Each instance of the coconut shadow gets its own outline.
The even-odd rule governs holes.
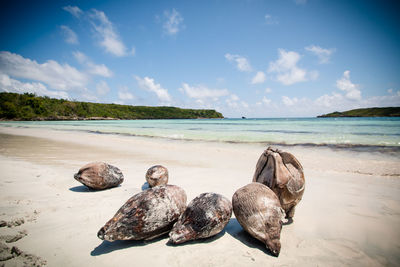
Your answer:
[[[146,182],[142,185],[141,190],[144,191],[150,188],[150,184],[149,186],[148,182]]]
[[[125,249],[133,247],[140,247],[145,246],[149,244],[157,242],[164,239],[169,235],[165,234],[161,236],[151,240],[119,240],[112,242],[107,241],[105,240],[90,252],[91,257],[92,256],[99,256],[101,255],[110,253],[114,251],[119,250]]]
[[[228,224],[225,229],[227,233],[244,244],[245,245],[252,248],[256,248],[271,256],[275,257],[277,256],[273,255],[263,242],[260,241],[253,237],[245,231],[239,223],[236,218],[231,218]]]
[[[91,189],[83,185],[79,185],[81,186],[77,186],[69,188],[69,190],[73,192],[86,193],[96,192],[96,190]]]
[[[172,242],[168,241],[166,244],[167,246],[176,247],[188,245],[201,244],[207,244],[215,241],[222,237],[225,233],[226,232],[225,229],[219,233],[211,237],[205,238],[200,239],[192,240],[179,244],[173,244]]]
[[[118,188],[122,185],[119,185],[115,187],[108,188],[100,190],[93,189],[88,187],[84,185],[79,185],[81,186],[75,186],[68,189],[73,192],[84,193],[94,193],[94,192],[110,190],[116,188]]]

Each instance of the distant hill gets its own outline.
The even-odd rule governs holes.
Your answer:
[[[175,107],[165,107],[133,106],[127,105],[107,104],[72,101],[61,99],[55,99],[47,97],[39,97],[33,94],[25,93],[26,94],[8,93],[0,93],[0,120],[93,120],[116,119],[186,119],[209,118],[223,118],[222,114],[214,110],[192,109],[183,109]]]
[[[375,107],[373,108],[369,108],[355,109],[343,112],[335,112],[318,116],[316,117],[370,117],[400,117],[400,107],[391,107],[379,108]]]

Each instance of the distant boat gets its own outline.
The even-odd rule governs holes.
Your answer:
[[[242,116],[242,119],[246,119],[246,117]]]

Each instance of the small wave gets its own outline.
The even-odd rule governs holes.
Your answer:
[[[170,139],[184,139],[184,135],[182,134],[172,134],[170,135],[163,135],[162,137]],[[154,136],[152,137],[156,137],[158,136]]]
[[[303,131],[285,130],[241,130],[244,132],[248,132],[246,131],[253,132],[270,133],[278,133],[291,134],[295,133],[300,134],[320,134],[321,132]]]
[[[349,150],[359,152],[371,152],[394,153],[400,153],[400,146],[392,145],[384,145],[380,144],[376,145],[370,144],[369,145],[363,144],[357,144],[351,143],[347,140],[342,143],[315,143],[309,142],[289,143],[285,142],[261,141],[253,141],[231,140],[202,139],[188,138],[181,134],[174,134],[161,136],[153,135],[140,134],[130,133],[108,132],[95,131],[87,130],[71,130],[74,131],[79,131],[97,134],[115,135],[136,137],[153,138],[167,139],[174,140],[179,140],[191,142],[208,142],[217,143],[240,144],[259,144],[265,146],[272,146],[295,147],[325,147],[337,150]]]
[[[374,136],[400,136],[400,134],[398,133],[380,133],[372,132],[374,133],[370,132],[356,132],[354,133],[348,133],[352,135],[357,135]]]

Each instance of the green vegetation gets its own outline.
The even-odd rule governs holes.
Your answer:
[[[0,119],[5,120],[74,120],[97,119],[185,119],[208,118],[223,118],[222,114],[213,110],[184,109],[173,107],[159,107],[135,106],[112,104],[105,104],[84,102],[70,101],[62,99],[55,99],[47,97],[39,97],[33,94],[0,93]]]
[[[373,108],[369,108],[355,109],[343,112],[338,112],[338,111],[331,113],[318,116],[319,117],[400,117],[400,107],[391,107],[379,108],[375,107]]]

